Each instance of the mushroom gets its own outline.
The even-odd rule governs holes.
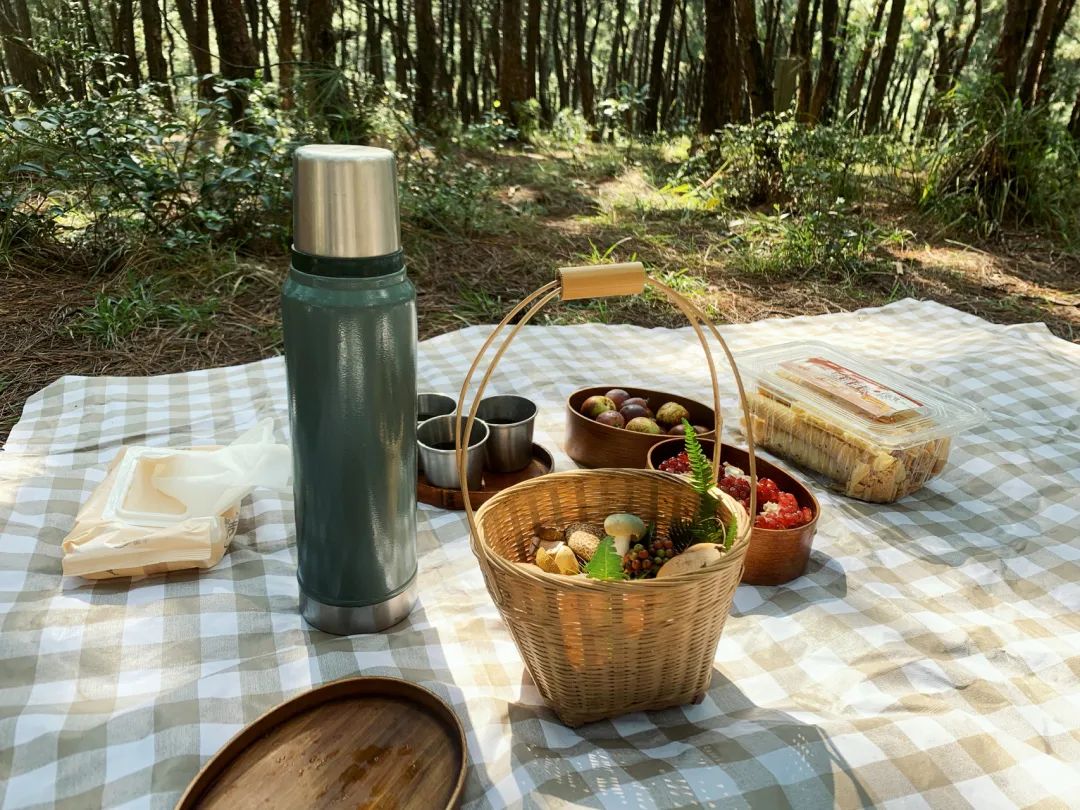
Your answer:
[[[629,550],[631,543],[642,538],[646,530],[644,522],[638,516],[628,513],[615,513],[607,517],[604,522],[604,531],[613,538],[616,552],[621,556],[625,555]]]
[[[599,526],[588,523],[572,523],[565,530],[566,542],[578,557],[586,562],[590,561],[596,550],[604,533],[603,529]]]
[[[558,550],[555,555],[555,563],[560,574],[567,575],[574,575],[580,573],[580,566],[576,556],[569,546],[563,545]]]
[[[555,557],[555,552],[551,552],[540,546],[536,551],[536,565],[542,570],[549,573],[559,573],[559,569]]]
[[[656,575],[657,579],[684,574],[714,565],[723,559],[723,553],[718,546],[710,543],[699,543],[691,546],[681,553],[670,559],[661,566]]]

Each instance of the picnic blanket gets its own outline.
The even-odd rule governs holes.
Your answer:
[[[736,352],[795,339],[819,339],[883,362],[981,405],[989,421],[956,439],[947,470],[924,489],[893,505],[869,505],[832,494],[816,483],[823,510],[808,574],[784,587],[740,587],[719,647],[711,689],[702,704],[567,729],[546,709],[486,591],[460,514],[422,506],[419,513],[420,602],[409,619],[383,634],[338,638],[308,628],[299,617],[291,498],[260,491],[244,503],[237,538],[217,568],[134,581],[90,582],[60,577],[61,538],[122,444],[183,445],[227,442],[265,416],[274,418],[278,439],[289,437],[282,361],[279,357],[243,366],[139,379],[65,377],[31,397],[0,458],[0,807],[171,807],[204,762],[247,722],[312,685],[362,673],[400,677],[422,684],[449,700],[465,725],[470,757],[465,806],[708,807],[1077,807],[1080,790],[1080,347],[1055,338],[1041,325],[998,326],[937,304],[906,300],[877,309],[723,327]],[[521,393],[540,402],[537,440],[555,453],[558,470],[572,467],[562,450],[565,395],[585,384],[641,385],[707,399],[710,387],[692,331],[593,325],[526,327],[492,378],[493,393]],[[421,390],[455,391],[489,327],[481,325],[427,340],[420,347]],[[724,409],[730,426],[737,424],[730,380]]]

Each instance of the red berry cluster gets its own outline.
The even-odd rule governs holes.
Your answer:
[[[777,484],[770,478],[760,478],[757,483],[757,513],[753,524],[755,528],[770,529],[787,529],[800,527],[810,522],[813,516],[812,511],[809,507],[800,507],[794,495],[780,490]],[[748,479],[734,475],[726,475],[719,483],[720,489],[742,504],[744,508],[749,509],[750,484]],[[777,504],[778,510],[766,509],[766,504]]]
[[[669,458],[664,461],[658,466],[661,471],[679,474],[687,474],[691,472],[691,467],[687,452],[683,451],[677,455]]]

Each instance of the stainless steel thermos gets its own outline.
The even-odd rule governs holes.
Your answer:
[[[282,314],[294,467],[294,486],[301,615],[313,626],[335,634],[376,632],[408,616],[416,599],[416,373],[417,327],[415,291],[407,277],[400,243],[395,162],[392,153],[384,149],[342,145],[312,145],[299,148],[294,155],[293,237],[292,262],[282,295]]]

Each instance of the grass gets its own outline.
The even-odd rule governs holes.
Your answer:
[[[161,284],[149,279],[143,279],[129,285],[119,294],[100,292],[95,297],[93,303],[77,310],[70,326],[73,336],[85,335],[104,346],[114,347],[122,344],[140,330],[146,329],[175,327],[182,333],[199,334],[208,330],[218,307],[218,299],[211,297],[194,303],[178,298],[170,298]]]
[[[1080,258],[1034,232],[1011,232],[1000,238],[959,243],[885,186],[836,205],[747,209],[731,203],[723,189],[701,188],[701,179],[672,180],[687,146],[682,143],[636,144],[628,161],[626,148],[590,143],[571,148],[554,142],[524,149],[415,155],[402,162],[402,235],[411,278],[417,286],[421,338],[496,319],[563,265],[640,260],[660,279],[692,299],[722,323],[880,305],[907,296],[931,298],[1000,322],[1042,320],[1067,340],[1080,336]],[[264,242],[239,254],[227,244],[171,251],[147,238],[143,243],[117,242],[105,264],[74,248],[15,247],[0,257],[6,292],[0,322],[11,350],[0,357],[0,438],[11,428],[26,397],[63,373],[149,375],[250,361],[280,352],[279,292],[289,260],[279,245]],[[633,323],[648,326],[684,326],[681,315],[655,294],[574,302],[546,308],[538,323]]]

